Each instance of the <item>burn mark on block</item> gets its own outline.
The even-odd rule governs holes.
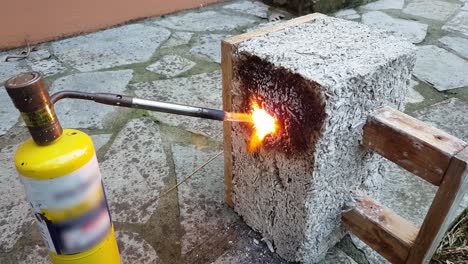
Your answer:
[[[236,187],[233,191],[233,197],[234,203],[239,205],[249,199],[252,203],[245,207],[241,206],[237,207],[238,212],[242,214],[246,211],[255,210],[255,219],[246,219],[248,224],[253,227],[261,225],[268,231],[262,233],[273,238],[272,243],[277,252],[288,259],[294,259],[294,254],[284,248],[291,248],[297,250],[301,248],[301,233],[305,226],[304,218],[306,213],[305,200],[312,185],[313,165],[315,161],[315,145],[322,136],[324,122],[327,116],[325,110],[326,105],[319,84],[283,67],[279,67],[257,56],[241,52],[233,56],[233,111],[240,112],[250,112],[253,102],[276,118],[278,123],[278,129],[275,134],[267,135],[256,150],[249,149],[249,142],[252,138],[254,130],[253,125],[246,123],[233,124],[233,150],[235,154],[233,162],[233,178]],[[277,237],[285,237],[278,241]]]
[[[241,98],[238,111],[243,112],[249,112],[252,104],[254,102],[278,119],[278,132],[274,134],[266,136],[262,145],[266,151],[275,151],[286,154],[288,158],[294,154],[300,154],[313,147],[316,141],[320,136],[322,126],[326,116],[325,109],[325,103],[320,92],[320,86],[315,82],[305,79],[300,75],[282,67],[277,67],[271,63],[261,59],[258,56],[241,53],[236,62],[235,75],[239,83],[240,97]],[[251,124],[243,124],[242,127],[247,136],[253,134],[253,128]]]

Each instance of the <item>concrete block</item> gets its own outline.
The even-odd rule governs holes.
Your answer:
[[[415,50],[412,44],[403,40],[362,24],[321,15],[314,14],[224,40],[222,45],[223,93],[224,110],[246,112],[250,111],[252,101],[256,101],[260,106],[278,119],[280,129],[276,134],[267,136],[259,147],[253,150],[248,147],[253,128],[250,124],[234,123],[225,123],[225,186],[226,202],[234,208],[252,228],[258,231],[273,244],[275,251],[286,260],[316,263],[323,259],[326,253],[344,234],[340,221],[342,206],[351,200],[354,193],[366,193],[375,198],[382,183],[380,157],[366,151],[359,146],[362,133],[360,126],[371,111],[384,104],[402,110],[415,61]]]

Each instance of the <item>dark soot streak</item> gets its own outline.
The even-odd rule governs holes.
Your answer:
[[[264,139],[263,148],[270,151],[273,150],[285,153],[288,156],[295,153],[300,153],[314,146],[316,141],[321,134],[322,126],[326,116],[325,109],[325,103],[320,92],[320,88],[317,83],[305,79],[301,76],[286,69],[280,67],[276,67],[271,63],[263,60],[256,56],[243,53],[239,56],[239,61],[235,70],[240,81],[242,94],[242,104],[239,108],[243,111],[250,111],[252,100],[257,101],[258,105],[277,118],[281,130],[276,135],[269,135]],[[252,134],[253,129],[251,125],[242,125],[248,134]]]

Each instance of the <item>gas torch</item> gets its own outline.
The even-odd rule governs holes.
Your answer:
[[[97,160],[91,138],[84,132],[73,129],[62,129],[54,110],[53,103],[66,98],[88,100],[103,104],[176,114],[215,120],[253,123],[254,131],[250,148],[257,144],[267,135],[277,131],[276,119],[256,105],[252,105],[252,113],[231,113],[220,110],[142,99],[119,94],[105,93],[91,93],[76,91],[62,91],[49,96],[48,87],[40,73],[29,72],[21,74],[6,81],[5,87],[15,106],[19,111],[32,137],[21,144],[15,155],[15,165],[33,211],[36,221],[52,262],[56,264],[77,264],[120,263],[120,259],[113,226]]]

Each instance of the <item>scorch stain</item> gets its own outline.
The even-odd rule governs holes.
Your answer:
[[[325,108],[325,102],[318,84],[312,81],[305,79],[300,75],[283,68],[274,66],[273,64],[253,55],[249,55],[241,53],[238,57],[235,70],[240,86],[242,102],[239,107],[240,112],[248,112],[253,101],[270,113],[278,120],[279,129],[277,134],[265,136],[262,146],[265,150],[282,152],[288,156],[302,153],[313,148],[315,143],[322,133],[322,127],[326,117]],[[242,127],[245,133],[252,134],[253,130],[251,125],[242,123]]]

